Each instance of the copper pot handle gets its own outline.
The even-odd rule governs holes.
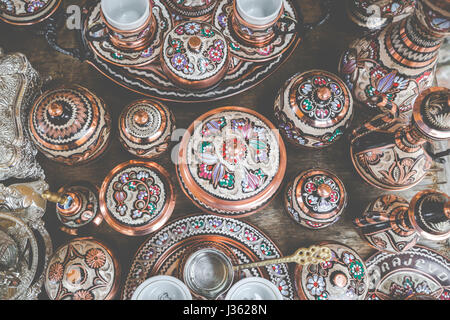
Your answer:
[[[102,41],[107,40],[107,39],[109,36],[108,32],[104,32],[101,36],[95,36],[92,34],[103,30],[107,30],[107,29],[106,25],[102,22],[92,25],[86,32],[86,38],[90,41]]]

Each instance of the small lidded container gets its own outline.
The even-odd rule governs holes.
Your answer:
[[[45,280],[44,284],[48,297],[52,300],[109,300],[113,299],[119,289],[120,279],[120,265],[115,254],[103,243],[91,237],[85,238],[77,238],[58,248],[50,259],[45,275]]]
[[[274,110],[278,128],[279,128],[286,140],[297,146],[303,146],[313,148],[322,148],[330,145],[342,136],[350,124],[353,116],[353,101],[351,93],[343,81],[337,76],[329,72],[321,70],[313,70],[302,73],[298,73],[291,77],[280,90],[276,99],[274,106]]]
[[[363,259],[352,249],[340,243],[328,242],[324,242],[319,245],[328,247],[332,252],[332,259],[326,262],[317,264],[311,264],[306,266],[298,265],[295,270],[295,283],[300,300],[364,300],[367,294],[369,287],[369,276],[368,271]]]
[[[107,223],[114,229],[123,234],[133,236],[142,236],[160,229],[167,221],[170,217],[175,206],[175,195],[173,185],[167,171],[162,166],[153,162],[133,160],[120,164],[111,171],[104,180],[99,193],[100,210]]]
[[[318,169],[311,169],[301,173],[288,183],[284,195],[284,204],[286,211],[296,222],[305,227],[311,229],[321,229],[329,226],[333,224],[337,221],[347,205],[347,194],[343,182],[335,175],[328,170]]]
[[[176,165],[177,175],[184,192],[198,207],[209,213],[221,216],[243,217],[259,211],[274,198],[282,182],[285,173],[287,160],[285,147],[282,138],[272,123],[260,114],[250,109],[232,106],[215,109],[204,114],[192,123],[183,137],[178,154],[178,161]]]
[[[160,156],[163,153],[168,150],[170,143],[172,134],[175,129],[175,119],[171,111],[163,104],[155,100],[147,99],[143,99],[131,103],[123,110],[119,118],[119,139],[125,149],[132,154],[142,158],[148,159]]]
[[[111,129],[111,118],[105,103],[91,91],[78,85],[63,87],[43,93],[36,101],[29,115],[29,128],[32,139],[38,149],[49,159],[68,165],[75,165],[84,164],[99,157],[109,145]]]
[[[219,0],[195,0],[193,1],[167,0],[166,3],[175,13],[178,16],[185,19],[194,20],[199,20],[206,21],[211,18],[211,16]]]
[[[226,39],[222,33],[211,25],[200,21],[187,21],[179,24],[166,34],[161,52],[161,62],[164,72],[175,85],[188,90],[204,90],[212,87],[219,83],[225,76],[228,72],[230,57],[230,51]]]

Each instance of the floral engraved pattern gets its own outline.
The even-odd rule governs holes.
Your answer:
[[[329,212],[337,208],[341,197],[339,187],[333,179],[327,176],[323,175],[316,175],[311,177],[310,177],[304,182],[302,195],[303,201],[308,208],[314,212],[321,213]],[[318,194],[318,188],[324,184],[330,187],[331,191],[327,197],[323,197]]]

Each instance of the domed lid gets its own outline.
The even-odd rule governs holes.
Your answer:
[[[120,274],[120,266],[116,257],[106,245],[93,238],[77,238],[62,246],[55,251],[49,262],[46,273],[45,284],[45,288],[49,298],[53,300],[107,300],[112,299],[118,290]]]
[[[168,32],[164,40],[162,56],[163,61],[162,64],[164,69],[175,84],[188,89],[204,89],[213,86],[223,79],[228,70],[230,54],[227,42],[222,33],[208,23],[193,21],[189,21],[180,24]]]
[[[175,204],[175,196],[172,183],[167,171],[157,163],[131,160],[115,167],[104,180],[100,190],[99,198],[101,211],[105,219],[111,227],[120,232],[127,235],[137,236],[144,235],[157,230],[162,227],[172,214]]]
[[[43,21],[55,12],[61,4],[61,0],[38,0],[40,1],[18,0],[13,1],[9,0],[4,1],[0,1],[0,19],[10,24],[17,25],[32,25]]]
[[[104,134],[100,132],[103,127],[110,128],[110,121],[109,114],[103,101],[93,93],[87,89],[77,85],[69,87],[61,87],[57,89],[48,91],[41,95],[35,103],[31,111],[29,119],[29,127],[34,141],[39,149],[45,153],[49,154],[57,160],[66,161],[70,156],[75,156],[74,162],[80,162],[89,160],[97,152],[104,147],[106,138],[100,135]]]
[[[133,102],[124,109],[119,118],[119,130],[121,142],[129,152],[138,156],[148,158],[159,155],[163,151],[167,150],[171,135],[174,129],[174,117],[167,107],[158,101],[154,100],[143,99]]]
[[[312,264],[305,266],[297,266],[295,273],[295,279],[300,299],[313,300],[363,300],[368,292],[369,286],[369,280],[366,267],[362,258],[352,249],[342,244],[329,242],[324,242],[320,244],[331,249],[332,253],[332,259],[327,262],[318,264]]]
[[[424,135],[433,140],[441,140],[450,139],[450,89],[442,87],[432,87],[422,92],[418,97],[415,102],[413,110],[413,120],[415,124]]]
[[[183,17],[191,18],[195,18],[203,16],[208,14],[212,12],[217,4],[217,0],[192,0],[188,1],[172,0],[168,0],[167,5],[175,11],[179,15]]]
[[[182,140],[180,147],[177,168],[178,177],[185,193],[201,208],[209,212],[220,215],[243,216],[257,211],[270,201],[280,186],[285,173],[286,165],[286,151],[283,141],[272,123],[260,114],[250,109],[239,107],[222,107],[211,111],[198,118],[188,129]]]
[[[334,219],[341,214],[347,203],[347,193],[341,180],[335,175],[328,170],[318,169],[312,169],[299,174],[294,181],[292,198],[295,202],[294,205],[300,209],[305,214],[315,219],[326,220]]]
[[[311,128],[329,128],[334,127],[339,124],[344,124],[351,118],[353,110],[353,104],[351,95],[349,90],[342,80],[337,76],[324,70],[314,70],[295,75],[287,82],[283,95],[284,105],[289,107],[290,111],[288,115],[291,119],[295,119]],[[310,133],[308,129],[304,129],[305,133]]]

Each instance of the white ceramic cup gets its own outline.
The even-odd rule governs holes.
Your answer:
[[[239,14],[247,23],[257,26],[262,26],[267,25],[275,21],[278,17],[283,7],[283,0],[236,0],[236,7]]]
[[[192,296],[189,290],[185,284],[177,278],[171,276],[161,275],[152,277],[146,280],[136,289],[131,298],[131,300],[192,300]]]
[[[283,300],[283,296],[275,285],[270,281],[266,279],[257,277],[248,277],[250,278],[245,278],[239,281],[231,287],[226,296],[224,300]]]
[[[125,31],[129,31],[137,29],[144,25],[150,14],[150,0],[101,0],[101,9],[104,16],[108,23],[113,27],[119,30]]]

